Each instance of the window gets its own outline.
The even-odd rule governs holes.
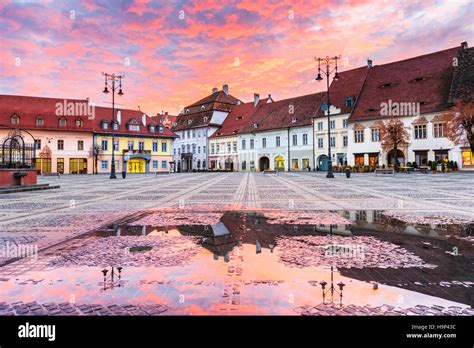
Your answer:
[[[231,144],[229,141],[227,144],[227,153],[231,153]]]
[[[203,153],[206,153],[206,146],[203,146]]]
[[[352,97],[346,97],[346,99],[345,104],[347,108],[352,107],[353,103],[353,101]]]
[[[167,161],[163,160],[161,162],[161,168],[163,169],[167,169]]]
[[[262,148],[266,148],[266,138],[262,138]]]
[[[140,126],[136,120],[134,119],[132,119],[128,125],[129,132],[130,131],[140,131]]]
[[[202,162],[202,167],[205,168],[206,168],[206,162],[204,159]],[[204,148],[205,150],[205,147]]]
[[[250,149],[254,149],[254,139],[250,139]]]
[[[356,143],[360,143],[364,142],[364,131],[362,130],[355,130],[354,133],[354,142]]]
[[[415,125],[414,128],[415,135],[415,139],[426,139],[427,135],[426,128],[426,124],[422,124],[424,125]]]
[[[192,144],[192,153],[195,154],[196,152],[196,144]]]
[[[323,148],[324,146],[324,142],[323,138],[318,138],[318,148]]]
[[[59,121],[59,126],[62,127],[66,127],[67,123],[65,118],[60,118]]]
[[[11,118],[11,124],[14,125],[18,125],[20,120],[19,117],[20,116],[14,115]]]
[[[232,146],[233,144],[233,152],[236,153],[237,151],[237,142],[233,142]]]
[[[188,130],[187,133],[187,138],[189,139],[191,136],[190,130]]]
[[[153,169],[157,169],[158,167],[158,161],[156,160],[155,159],[152,163],[152,165]]]
[[[36,119],[36,125],[39,126],[43,126],[44,124],[44,120],[42,116],[38,116]]]
[[[119,140],[114,140],[114,151],[119,151]]]
[[[162,141],[161,146],[161,151],[163,152],[167,152],[167,143],[166,141]]]
[[[336,138],[333,136],[331,136],[330,139],[330,145],[331,147],[335,147],[336,145]]]
[[[378,128],[375,128],[371,129],[371,140],[372,142],[376,142],[380,141],[380,132]]]
[[[196,133],[194,129],[192,132],[192,138],[195,138],[196,137]]]
[[[246,161],[242,161],[242,169],[243,171],[246,170]]]
[[[158,150],[158,142],[156,141],[155,140],[152,144],[152,151],[157,152]]]
[[[75,121],[76,127],[81,128],[82,128],[83,124],[83,121],[80,119],[76,119],[76,123]]]
[[[35,139],[35,149],[40,150],[41,148],[41,139]]]
[[[220,144],[216,144],[216,153],[219,154],[220,152]]]
[[[84,141],[82,140],[78,140],[77,144],[78,150],[82,151],[83,149],[84,151]]]
[[[101,150],[103,151],[107,151],[108,149],[108,140],[106,139],[102,139],[101,142]]]
[[[297,146],[297,136],[295,133],[292,137],[292,144],[293,146]]]
[[[108,169],[108,161],[106,160],[101,160],[101,169]]]
[[[112,123],[112,126],[114,130],[118,130],[119,125],[118,122],[117,123],[116,121]]]
[[[128,143],[128,150],[130,150],[130,151],[134,149],[134,142],[133,140],[129,140]]]
[[[200,147],[199,145],[197,150],[199,155],[201,152],[201,146]]]
[[[57,143],[57,149],[60,150],[64,150],[64,140],[58,140]]]
[[[155,126],[154,125],[150,125],[149,127],[149,131],[153,133],[154,131],[155,133]]]
[[[470,166],[474,165],[474,155],[469,148],[465,148],[461,150],[462,165],[465,166]]]
[[[293,170],[299,170],[299,166],[298,159],[292,159],[292,166]]]
[[[276,147],[280,147],[280,136],[277,136],[276,139]]]
[[[244,138],[242,141],[242,149],[245,150],[246,148],[246,141]]]
[[[104,129],[108,129],[108,122],[104,120],[103,122],[102,120],[102,128]]]
[[[61,174],[64,174],[64,158],[57,158],[57,172]]]
[[[182,145],[181,148],[181,152],[184,153],[185,153],[185,145]]]
[[[343,146],[346,147],[348,146],[348,137],[349,136],[345,135],[343,137]]]
[[[444,136],[444,123],[434,123],[433,127],[434,133],[434,137],[437,138],[443,138]]]
[[[211,154],[214,154],[215,152],[215,145],[213,144],[211,144]]]
[[[319,122],[318,123],[318,131],[322,131],[323,129],[323,122],[321,121]]]
[[[308,145],[308,136],[307,134],[303,134],[303,145]]]
[[[296,123],[298,119],[296,118],[298,117],[292,117],[292,123]]]
[[[330,129],[335,129],[335,120],[331,120],[330,123]]]
[[[176,155],[176,148],[174,148],[173,151],[173,155]]]
[[[348,119],[344,119],[343,122],[343,128],[347,128],[348,126]]]

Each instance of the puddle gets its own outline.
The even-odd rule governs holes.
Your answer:
[[[295,315],[321,305],[338,310],[344,308],[349,313],[377,307],[390,308],[417,314],[415,308],[450,308],[470,308],[474,300],[473,239],[474,225],[408,224],[377,211],[327,212],[264,212],[197,212],[183,220],[178,214],[154,212],[134,221],[84,235],[40,254],[37,261],[21,260],[0,269],[0,300],[9,303],[22,302],[118,305],[161,305],[160,314],[272,314]],[[177,223],[173,225],[160,225],[163,221]]]

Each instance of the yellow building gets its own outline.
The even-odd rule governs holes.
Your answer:
[[[94,126],[94,168],[97,173],[107,173],[111,172],[112,156],[112,131],[115,136],[114,146],[115,168],[116,172],[138,173],[161,172],[169,172],[172,160],[171,148],[173,140],[177,136],[171,131],[140,111],[134,110],[116,110],[114,123],[111,118],[111,108],[96,107],[96,122]]]

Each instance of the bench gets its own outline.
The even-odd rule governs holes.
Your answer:
[[[168,175],[171,173],[167,171],[155,171],[155,177],[157,177],[159,175]]]
[[[264,170],[263,173],[265,175],[270,174],[277,175],[278,171],[277,173],[277,170]]]
[[[386,174],[391,174],[393,177],[395,174],[395,170],[393,169],[374,169],[376,170],[374,172],[376,177],[378,173],[385,175]]]
[[[420,173],[427,174],[429,169],[431,168],[427,166],[420,166],[419,169]]]
[[[400,172],[405,172],[403,173],[409,174],[409,173],[414,171],[414,168],[412,167],[400,167]]]
[[[60,173],[58,172],[48,172],[41,174],[44,176],[58,176],[56,177],[60,178]]]

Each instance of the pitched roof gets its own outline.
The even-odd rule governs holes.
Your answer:
[[[217,102],[226,104],[230,104],[234,105],[238,103],[239,100],[231,95],[226,93],[225,92],[221,90],[222,91],[217,91],[206,97],[198,101],[187,106],[189,108],[194,106],[198,106],[211,103]]]
[[[398,103],[413,103],[420,102],[420,113],[427,113],[445,110],[448,106],[448,98],[454,71],[453,60],[457,55],[458,47],[448,49],[412,58],[381,65],[377,65],[369,69],[368,74],[358,100],[349,120],[355,122],[388,117],[380,115],[381,104],[390,101]]]
[[[154,118],[147,116],[144,112],[139,110],[115,109],[115,120],[117,120],[118,111],[120,114],[121,121],[118,127],[115,131],[116,134],[145,135],[149,136],[170,137],[176,137],[176,134],[169,129],[165,127]],[[94,132],[105,133],[112,133],[112,128],[110,125],[112,121],[112,108],[104,107],[95,107]],[[138,131],[130,131],[127,126],[130,122],[134,122],[134,119],[140,126]],[[108,129],[103,129],[102,124],[103,121],[107,121],[109,125]],[[151,133],[149,125],[155,125],[155,131]],[[143,125],[142,120],[143,115],[145,115],[145,121],[146,125]],[[162,126],[162,132],[159,131],[159,126]]]
[[[64,101],[74,103],[74,105],[88,105],[89,101],[85,99],[48,98],[42,97],[11,95],[0,95],[0,128],[6,128],[1,126],[2,124],[6,126],[13,126],[11,123],[11,118],[15,113],[20,119],[18,126],[21,129],[33,129],[71,131],[92,131],[93,125],[93,121],[85,114],[81,113],[77,116],[66,116],[66,123],[65,127],[59,127],[59,119],[64,116],[56,116],[57,103],[64,105]],[[36,123],[37,116],[41,116],[43,120],[43,125],[39,127]],[[75,121],[78,119],[82,120],[82,127],[77,127]]]
[[[474,48],[467,48],[467,43],[462,43],[466,47],[461,47],[459,51],[458,61],[458,65],[455,69],[450,95],[449,101],[454,103],[459,100],[470,101],[474,101]]]
[[[350,113],[355,105],[356,100],[360,92],[368,72],[368,67],[364,66],[357,68],[340,72],[339,73],[339,77],[337,81],[335,80],[332,81],[329,88],[330,104],[340,110],[340,114]],[[345,102],[348,97],[352,98],[352,103],[349,107]],[[324,112],[321,108],[316,117],[324,117]]]
[[[241,133],[246,133],[269,130],[311,125],[312,119],[318,111],[321,102],[327,93],[320,92],[318,93],[281,100],[267,103],[268,98],[260,100],[256,107],[251,103],[244,103],[238,106],[234,106],[231,112],[227,117],[221,129],[214,134],[213,137],[223,136]],[[258,125],[256,129],[254,125]]]

